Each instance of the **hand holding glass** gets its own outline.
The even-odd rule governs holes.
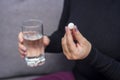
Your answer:
[[[23,43],[24,45],[27,49],[26,56],[25,55],[25,60],[28,66],[33,67],[44,64],[45,62],[44,46],[43,43],[43,25],[41,21],[35,19],[31,19],[29,20],[24,22],[22,27],[23,39],[24,39]]]

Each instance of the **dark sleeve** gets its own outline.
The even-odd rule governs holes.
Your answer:
[[[120,62],[114,59],[113,58],[106,55],[102,53],[94,47],[92,47],[92,49],[90,53],[87,58],[82,61],[85,61],[89,64],[95,68],[101,73],[105,76],[106,76],[107,79],[108,77],[108,80],[120,80]]]
[[[64,3],[63,10],[59,24],[58,28],[50,37],[49,35],[50,41],[50,42],[49,46],[47,46],[45,51],[48,52],[61,52],[62,50],[61,43],[61,39],[64,35],[65,31],[65,27],[67,24],[67,23],[69,16],[69,1],[71,0],[64,0]]]

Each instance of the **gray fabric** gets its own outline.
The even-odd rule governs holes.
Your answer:
[[[39,19],[43,21],[44,25],[44,30],[45,34],[49,35],[54,31],[56,30],[58,25],[62,10],[63,4],[63,0],[0,0],[0,79],[3,78],[16,76],[25,75],[42,75],[48,73],[54,72],[62,70],[66,70],[71,69],[72,66],[71,61],[67,61],[63,55],[61,54],[51,54],[53,53],[46,54],[47,59],[46,64],[40,67],[35,68],[31,68],[27,67],[24,61],[24,60],[21,59],[19,54],[18,51],[18,45],[17,47],[18,41],[18,34],[21,30],[22,22],[28,19],[34,18],[35,19]]]
[[[32,80],[36,78],[40,77],[42,76],[26,76],[24,77],[18,77],[6,79],[1,79],[4,80]]]

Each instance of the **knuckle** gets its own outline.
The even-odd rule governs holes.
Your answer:
[[[70,56],[66,56],[67,59],[70,60],[71,60],[71,57]]]
[[[18,49],[20,54],[21,55],[25,53],[20,49]]]
[[[67,42],[68,47],[72,48],[70,47],[72,47],[71,43]]]
[[[18,44],[18,48],[21,48],[21,46],[19,42]]]
[[[21,45],[19,42],[18,47],[22,49],[23,48],[22,43]]]
[[[70,53],[74,53],[74,52],[73,48],[69,46],[68,49]]]
[[[72,54],[74,52],[72,48],[69,48],[69,50]]]

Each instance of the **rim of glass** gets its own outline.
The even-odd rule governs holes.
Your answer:
[[[39,26],[43,27],[43,22],[41,20],[37,19],[30,19],[23,21],[22,28],[32,28],[41,27]],[[33,21],[34,25],[30,25]],[[30,23],[30,24],[29,25],[29,23]]]
[[[24,22],[32,21],[36,21],[43,22],[39,19],[26,19],[28,20],[24,20]]]

